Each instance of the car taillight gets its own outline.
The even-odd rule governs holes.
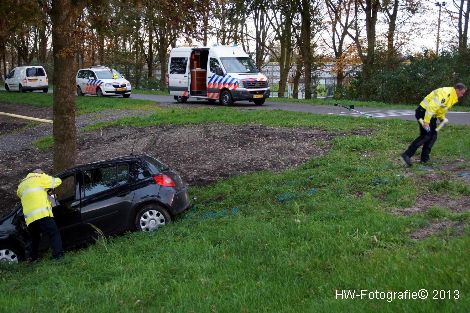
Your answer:
[[[161,186],[170,187],[175,187],[176,185],[172,178],[167,175],[163,174],[161,174],[153,176],[155,183]]]

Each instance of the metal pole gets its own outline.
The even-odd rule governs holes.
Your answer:
[[[440,54],[439,53],[439,49],[440,33],[441,15],[441,13],[442,7],[446,5],[446,3],[444,2],[436,2],[435,5],[439,7],[438,20],[437,38],[436,47],[436,55]]]

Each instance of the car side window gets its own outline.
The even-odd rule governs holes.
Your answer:
[[[12,70],[7,76],[7,78],[13,78],[15,73],[15,70]]]
[[[85,74],[86,72],[82,70],[78,72],[77,78],[78,78],[82,79],[85,78]]]
[[[213,58],[211,58],[210,61],[210,71],[213,73],[217,73],[217,70],[221,71],[221,67],[217,59]]]
[[[170,74],[185,74],[186,72],[187,62],[187,58],[181,57],[172,57],[170,63]]]
[[[149,171],[143,167],[141,163],[139,162],[132,162],[130,168],[130,176],[134,182],[135,181],[136,181],[151,177],[151,175]]]
[[[63,178],[62,181],[61,185],[58,186],[55,190],[55,192],[59,201],[75,200],[76,196],[76,184],[75,175],[71,175]]]
[[[88,71],[88,79],[96,79],[96,76],[94,72],[92,71]]]
[[[124,163],[122,164],[102,167],[86,170],[83,173],[83,186],[82,191],[83,197],[87,197],[125,184],[129,181],[129,168],[128,164]]]

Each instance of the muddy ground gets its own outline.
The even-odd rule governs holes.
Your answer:
[[[81,164],[132,153],[137,154],[144,153],[158,158],[179,172],[189,185],[207,184],[226,177],[262,170],[272,170],[277,171],[298,165],[313,157],[326,153],[330,147],[329,142],[338,135],[314,128],[280,128],[255,125],[242,125],[209,124],[205,125],[171,125],[141,128],[133,127],[111,127],[89,133],[79,133],[77,164]],[[51,126],[33,124],[21,120],[1,118],[2,130],[0,137],[0,215],[11,208],[11,203],[18,201],[15,192],[18,183],[28,171],[38,167],[50,172],[52,164],[52,152],[41,152],[32,146],[31,142],[50,132]],[[47,117],[44,110],[42,116]]]
[[[272,170],[277,171],[296,166],[315,156],[319,156],[329,151],[331,139],[345,134],[332,133],[313,128],[280,128],[255,125],[241,125],[210,124],[206,125],[171,125],[141,128],[133,127],[112,127],[90,133],[79,133],[77,164],[80,164],[133,153],[137,154],[145,153],[158,158],[179,172],[185,181],[191,185],[206,184],[228,177],[263,170]],[[0,216],[9,211],[13,203],[18,202],[15,192],[18,183],[29,170],[39,167],[51,172],[52,160],[52,152],[41,152],[32,146],[33,141],[51,133],[52,125],[36,123],[0,115]],[[452,198],[443,194],[425,194],[418,198],[413,207],[392,210],[393,214],[405,215],[422,214],[432,207],[448,208],[452,212],[460,213],[470,210],[470,197]],[[430,182],[457,176],[463,184],[470,184],[470,163],[464,160],[457,161],[436,168],[422,169],[428,172],[420,179]],[[77,116],[77,129],[101,121],[116,119],[124,116],[149,114],[149,111],[133,111],[117,110]],[[464,223],[437,219],[425,227],[414,231],[409,235],[414,239],[422,239],[444,230],[454,230],[453,233],[461,233]],[[0,111],[51,119],[52,113],[49,108],[35,108],[0,103]],[[354,134],[368,135],[371,131],[365,130]],[[448,177],[442,177],[442,172],[446,172]]]

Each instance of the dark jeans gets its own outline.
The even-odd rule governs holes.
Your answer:
[[[411,158],[415,154],[417,149],[421,146],[423,146],[421,156],[421,162],[426,162],[429,160],[429,156],[432,148],[437,139],[437,134],[436,130],[437,124],[437,120],[434,116],[429,123],[431,131],[427,132],[418,121],[420,131],[420,135],[413,141],[405,152],[406,155]],[[415,116],[417,120],[424,118],[426,110],[420,106],[416,110]]]
[[[61,258],[63,255],[63,251],[61,238],[60,233],[54,219],[51,217],[47,217],[40,219],[33,222],[27,227],[31,235],[32,240],[31,249],[31,258],[33,261],[38,259],[38,250],[41,237],[41,233],[47,235],[49,239],[52,250],[52,254],[55,259]]]

